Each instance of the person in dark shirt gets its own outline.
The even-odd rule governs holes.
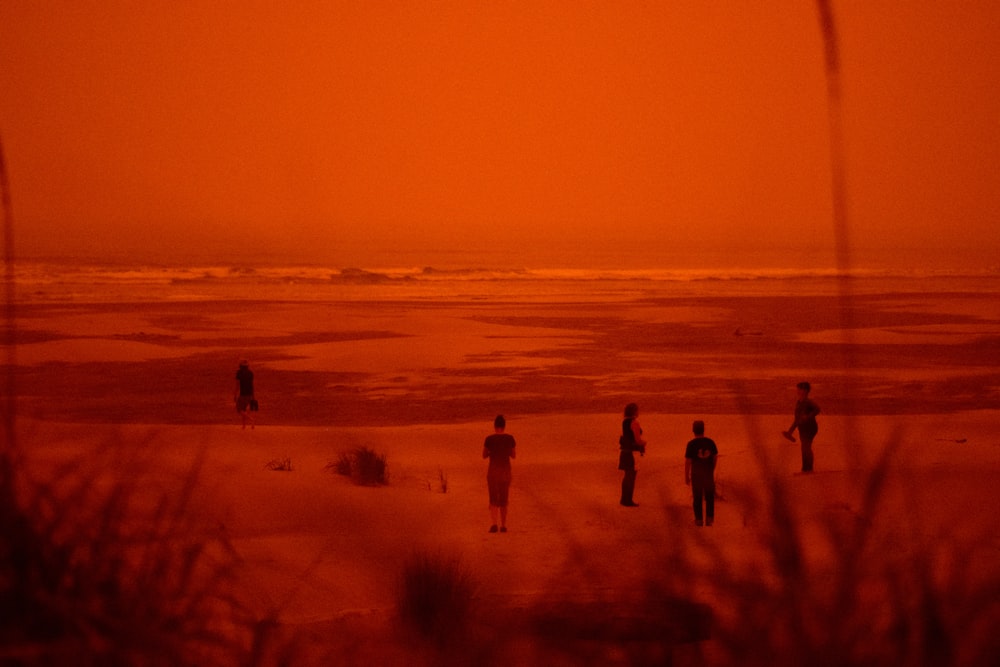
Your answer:
[[[487,479],[489,498],[489,509],[492,522],[488,532],[494,533],[498,532],[507,533],[506,523],[509,499],[509,490],[512,478],[511,459],[516,458],[515,441],[512,435],[505,433],[506,422],[503,415],[498,415],[494,421],[494,433],[486,437],[482,455],[484,459],[489,459]]]
[[[704,422],[699,420],[693,422],[692,430],[695,438],[688,442],[685,454],[685,483],[692,487],[694,516],[696,525],[712,526],[714,522],[715,485],[714,476],[717,461],[718,451],[716,444],[713,440],[704,436]],[[704,498],[704,518],[702,504]]]
[[[802,472],[813,472],[814,459],[812,444],[815,437],[818,432],[816,417],[820,412],[819,406],[808,397],[812,387],[809,382],[800,382],[797,386],[797,400],[792,424],[788,430],[783,432],[784,437],[795,443],[794,430],[798,430],[801,443]]]
[[[251,405],[255,399],[254,388],[254,373],[250,370],[248,361],[244,359],[239,362],[239,367],[236,373],[235,380],[234,397],[237,412],[241,415],[243,428],[245,429],[248,423],[253,430],[255,422]]]
[[[634,452],[638,451],[643,456],[647,444],[642,435],[642,429],[638,421],[638,407],[636,403],[630,403],[625,407],[622,425],[622,434],[619,439],[620,451],[618,468],[623,471],[620,505],[627,507],[635,507],[639,505],[633,501],[634,490],[637,473],[635,462]]]

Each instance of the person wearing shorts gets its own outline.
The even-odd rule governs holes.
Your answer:
[[[506,422],[503,415],[498,415],[494,421],[494,433],[486,437],[482,455],[484,459],[489,459],[487,478],[491,524],[489,532],[507,533],[506,523],[509,500],[509,490],[512,478],[511,459],[516,458],[515,441],[512,435],[505,433]]]

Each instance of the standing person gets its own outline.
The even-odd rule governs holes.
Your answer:
[[[506,422],[503,415],[497,415],[494,421],[494,433],[486,437],[482,456],[489,459],[487,478],[489,497],[489,509],[492,522],[488,532],[494,533],[498,532],[498,517],[499,519],[499,532],[507,533],[506,523],[509,497],[509,488],[512,480],[511,459],[516,458],[515,441],[512,435],[505,433]]]
[[[634,451],[639,451],[640,456],[644,455],[646,443],[642,435],[642,429],[638,421],[638,407],[636,403],[630,403],[625,407],[622,425],[622,434],[619,440],[620,452],[618,469],[624,472],[622,483],[620,505],[628,507],[634,507],[639,506],[633,500],[633,496],[637,472],[635,465]]]
[[[784,437],[795,443],[794,431],[798,429],[801,442],[802,472],[812,472],[814,459],[812,445],[814,439],[818,431],[816,416],[821,413],[819,406],[809,398],[811,387],[810,383],[804,381],[797,384],[797,400],[792,424],[788,430],[783,432]]]
[[[697,526],[712,526],[714,522],[715,485],[714,476],[718,453],[716,443],[711,439],[704,436],[704,421],[698,420],[693,422],[692,430],[695,438],[688,442],[685,454],[685,483],[692,488],[695,522]],[[702,503],[704,497],[704,522]]]
[[[234,397],[237,412],[241,415],[244,430],[249,422],[251,429],[254,429],[255,421],[251,407],[252,402],[255,401],[254,386],[254,373],[250,370],[248,360],[242,359],[239,363],[239,367],[236,373],[235,380]]]

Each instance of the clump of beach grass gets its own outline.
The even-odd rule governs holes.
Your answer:
[[[176,492],[158,491],[147,475],[134,475],[135,461],[121,442],[87,459],[66,463],[40,481],[30,477],[26,466],[9,446],[0,454],[3,482],[0,494],[0,663],[26,665],[70,664],[83,665],[162,665],[185,664],[223,665],[255,662],[253,645],[261,627],[234,597],[232,589],[238,558],[222,532],[202,524],[191,511],[201,463],[196,460]],[[124,459],[133,472],[127,476],[110,473]]]
[[[397,596],[398,612],[403,623],[423,637],[442,645],[450,639],[459,640],[467,634],[469,620],[474,604],[475,585],[472,576],[458,557],[427,553],[416,553],[405,562],[399,577]]]
[[[325,466],[325,470],[334,472],[339,475],[348,476],[357,484],[365,486],[375,486],[388,484],[388,470],[387,457],[366,446],[359,446],[349,452],[340,453],[337,460],[329,463]]]
[[[345,476],[349,476],[352,474],[353,464],[353,456],[348,452],[341,452],[338,456],[337,460],[327,465],[326,469],[334,471],[337,474]]]

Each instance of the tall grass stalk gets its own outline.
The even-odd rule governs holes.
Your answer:
[[[106,444],[97,454],[62,463],[41,479],[33,477],[17,429],[15,278],[12,204],[3,146],[0,141],[0,197],[2,201],[5,271],[3,440],[0,444],[0,664],[27,665],[256,665],[262,657],[254,639],[263,627],[233,595],[232,583],[237,556],[223,536],[193,519],[192,502],[202,461],[195,461],[176,493],[157,492],[151,475],[136,475],[134,453],[143,447],[122,439]]]
[[[473,606],[475,585],[471,575],[457,556],[447,556],[439,554],[419,553],[413,555],[403,566],[398,585],[397,604],[401,619],[422,636],[440,644],[463,640],[468,630],[467,626]]]

